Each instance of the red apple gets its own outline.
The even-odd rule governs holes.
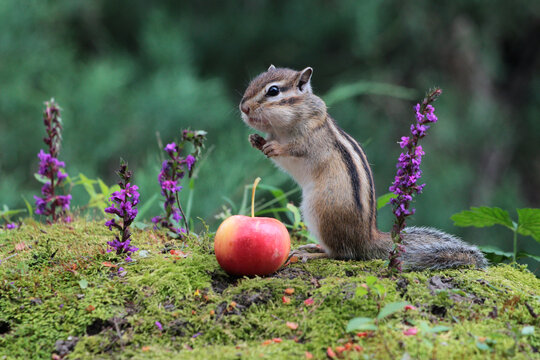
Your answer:
[[[290,238],[287,229],[279,220],[265,217],[251,217],[240,215],[236,215],[228,218],[220,225],[216,233],[214,247],[217,260],[221,267],[228,273],[234,275],[268,275],[278,270],[288,257],[290,249]]]

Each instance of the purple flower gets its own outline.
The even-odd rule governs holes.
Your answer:
[[[175,233],[181,235],[179,234],[184,234],[186,233],[186,229],[182,228],[171,228],[171,232],[172,231]]]
[[[179,210],[177,209],[173,209],[172,216],[173,219],[177,222],[179,222],[181,219],[182,218]]]
[[[181,188],[181,186],[177,186],[177,182],[172,180],[166,180],[161,183],[161,185],[162,189],[174,192],[179,191]]]
[[[72,198],[71,194],[67,194],[69,195],[59,195],[56,197],[58,206],[61,206],[64,211],[69,210],[70,206],[70,202]]]
[[[115,215],[123,222],[118,223],[115,218],[109,219],[105,223],[111,232],[114,228],[120,231],[120,236],[115,236],[114,240],[106,243],[111,247],[106,252],[115,251],[117,255],[126,254],[126,262],[132,261],[130,255],[139,249],[131,245],[131,232],[129,228],[137,215],[138,211],[136,206],[139,202],[140,193],[139,195],[137,185],[131,185],[130,180],[132,175],[131,171],[127,171],[127,165],[122,162],[120,169],[118,173],[122,180],[120,184],[121,189],[113,193],[109,199],[113,204],[106,208],[104,212]]]
[[[6,229],[10,230],[14,229],[17,229],[19,226],[15,223],[9,223],[6,225]]]
[[[61,181],[67,178],[68,176],[68,174],[59,170],[57,173],[57,177],[58,181]]]
[[[156,321],[155,324],[157,328],[161,331],[163,330],[162,324],[158,321]]]
[[[399,143],[400,147],[403,148],[404,148],[409,145],[409,139],[410,141],[409,137],[407,137],[403,136],[405,137],[401,137],[401,141]]]
[[[165,148],[164,149],[171,157],[173,153],[177,152],[177,145],[173,142],[174,143],[167,144]]]
[[[57,188],[63,185],[63,182],[69,175],[64,171],[65,163],[57,159],[60,148],[61,135],[62,125],[61,127],[60,109],[53,100],[46,102],[46,108],[43,114],[43,121],[46,128],[47,135],[43,140],[48,147],[49,153],[47,153],[41,148],[38,154],[39,164],[38,174],[45,178],[46,181],[41,190],[43,197],[34,196],[36,203],[36,213],[40,215],[51,216],[53,222],[59,219],[66,221],[71,218],[66,214],[70,207],[71,195],[58,195]]]
[[[112,227],[117,225],[114,218],[112,219],[111,219],[105,222],[105,226],[107,226],[108,227],[110,231],[112,231]]]
[[[191,170],[192,167],[196,160],[192,155],[188,155],[185,160],[189,170]]]
[[[161,189],[161,193],[165,198],[163,206],[164,214],[151,219],[155,229],[159,227],[165,228],[176,234],[183,234],[187,230],[180,231],[177,225],[183,219],[187,226],[187,221],[184,217],[178,198],[178,194],[182,189],[180,183],[186,173],[191,177],[193,168],[196,162],[196,156],[202,147],[206,132],[185,130],[182,133],[182,141],[177,143],[173,142],[168,144],[164,147],[164,151],[168,154],[168,159],[162,162],[161,170],[158,175],[158,181]],[[189,154],[184,158],[180,155],[186,142],[191,142],[195,149],[194,154]]]
[[[415,209],[410,207],[410,203],[413,199],[413,195],[420,193],[426,184],[417,185],[417,183],[422,174],[420,167],[422,156],[426,154],[418,143],[419,139],[425,136],[430,126],[427,124],[436,122],[437,118],[434,114],[434,108],[430,103],[434,101],[441,93],[441,89],[436,89],[427,95],[422,104],[418,104],[414,107],[416,123],[410,126],[411,136],[404,136],[399,143],[400,147],[406,150],[398,156],[397,173],[393,182],[389,189],[392,193],[398,195],[389,202],[393,205],[393,212],[396,219],[391,235],[395,245],[390,254],[390,261],[389,268],[401,271],[401,264],[400,255],[403,251],[401,231],[405,226],[405,217],[415,214]]]

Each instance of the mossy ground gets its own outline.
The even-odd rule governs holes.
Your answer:
[[[135,230],[133,243],[140,248],[131,264],[118,263],[115,255],[106,252],[106,241],[111,239],[111,233],[101,223],[78,220],[71,224],[45,225],[29,221],[21,229],[13,231],[0,230],[0,335],[0,359],[37,358],[98,359],[102,358],[207,359],[267,358],[272,359],[306,358],[307,351],[316,359],[327,358],[327,347],[332,347],[340,358],[400,359],[406,353],[412,358],[469,359],[482,358],[539,358],[540,331],[522,335],[520,331],[527,326],[538,327],[540,308],[540,280],[526,269],[507,265],[492,266],[486,271],[467,269],[403,273],[400,280],[383,277],[385,267],[382,261],[365,262],[321,260],[291,264],[268,278],[232,278],[221,270],[215,259],[211,235],[192,236],[183,243],[167,238],[164,233],[151,230]],[[399,312],[381,321],[377,330],[360,337],[346,331],[347,322],[354,317],[375,317],[382,306],[394,301],[407,301],[418,309]],[[377,283],[384,288],[380,296],[374,290],[360,297],[355,293],[369,275],[378,277]],[[430,326],[443,325],[450,329],[435,334],[422,330],[422,321]],[[339,352],[339,346],[359,345],[363,350]],[[403,331],[414,326],[421,328],[417,335],[405,336]],[[170,249],[182,250],[186,257],[171,254]],[[118,275],[118,268],[109,265],[120,265],[128,272]],[[295,290],[291,295],[284,294],[287,287]],[[313,299],[313,304],[305,304],[306,299]],[[291,302],[282,301],[285,295]],[[155,321],[163,325],[161,331]]]

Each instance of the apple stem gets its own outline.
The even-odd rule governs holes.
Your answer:
[[[257,177],[254,182],[252,189],[251,209],[251,217],[254,217],[254,208],[255,194],[256,188],[261,179],[260,177]]]

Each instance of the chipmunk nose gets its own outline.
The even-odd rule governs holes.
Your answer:
[[[249,115],[250,109],[249,107],[242,104],[240,107],[242,112],[246,114],[247,115]]]

